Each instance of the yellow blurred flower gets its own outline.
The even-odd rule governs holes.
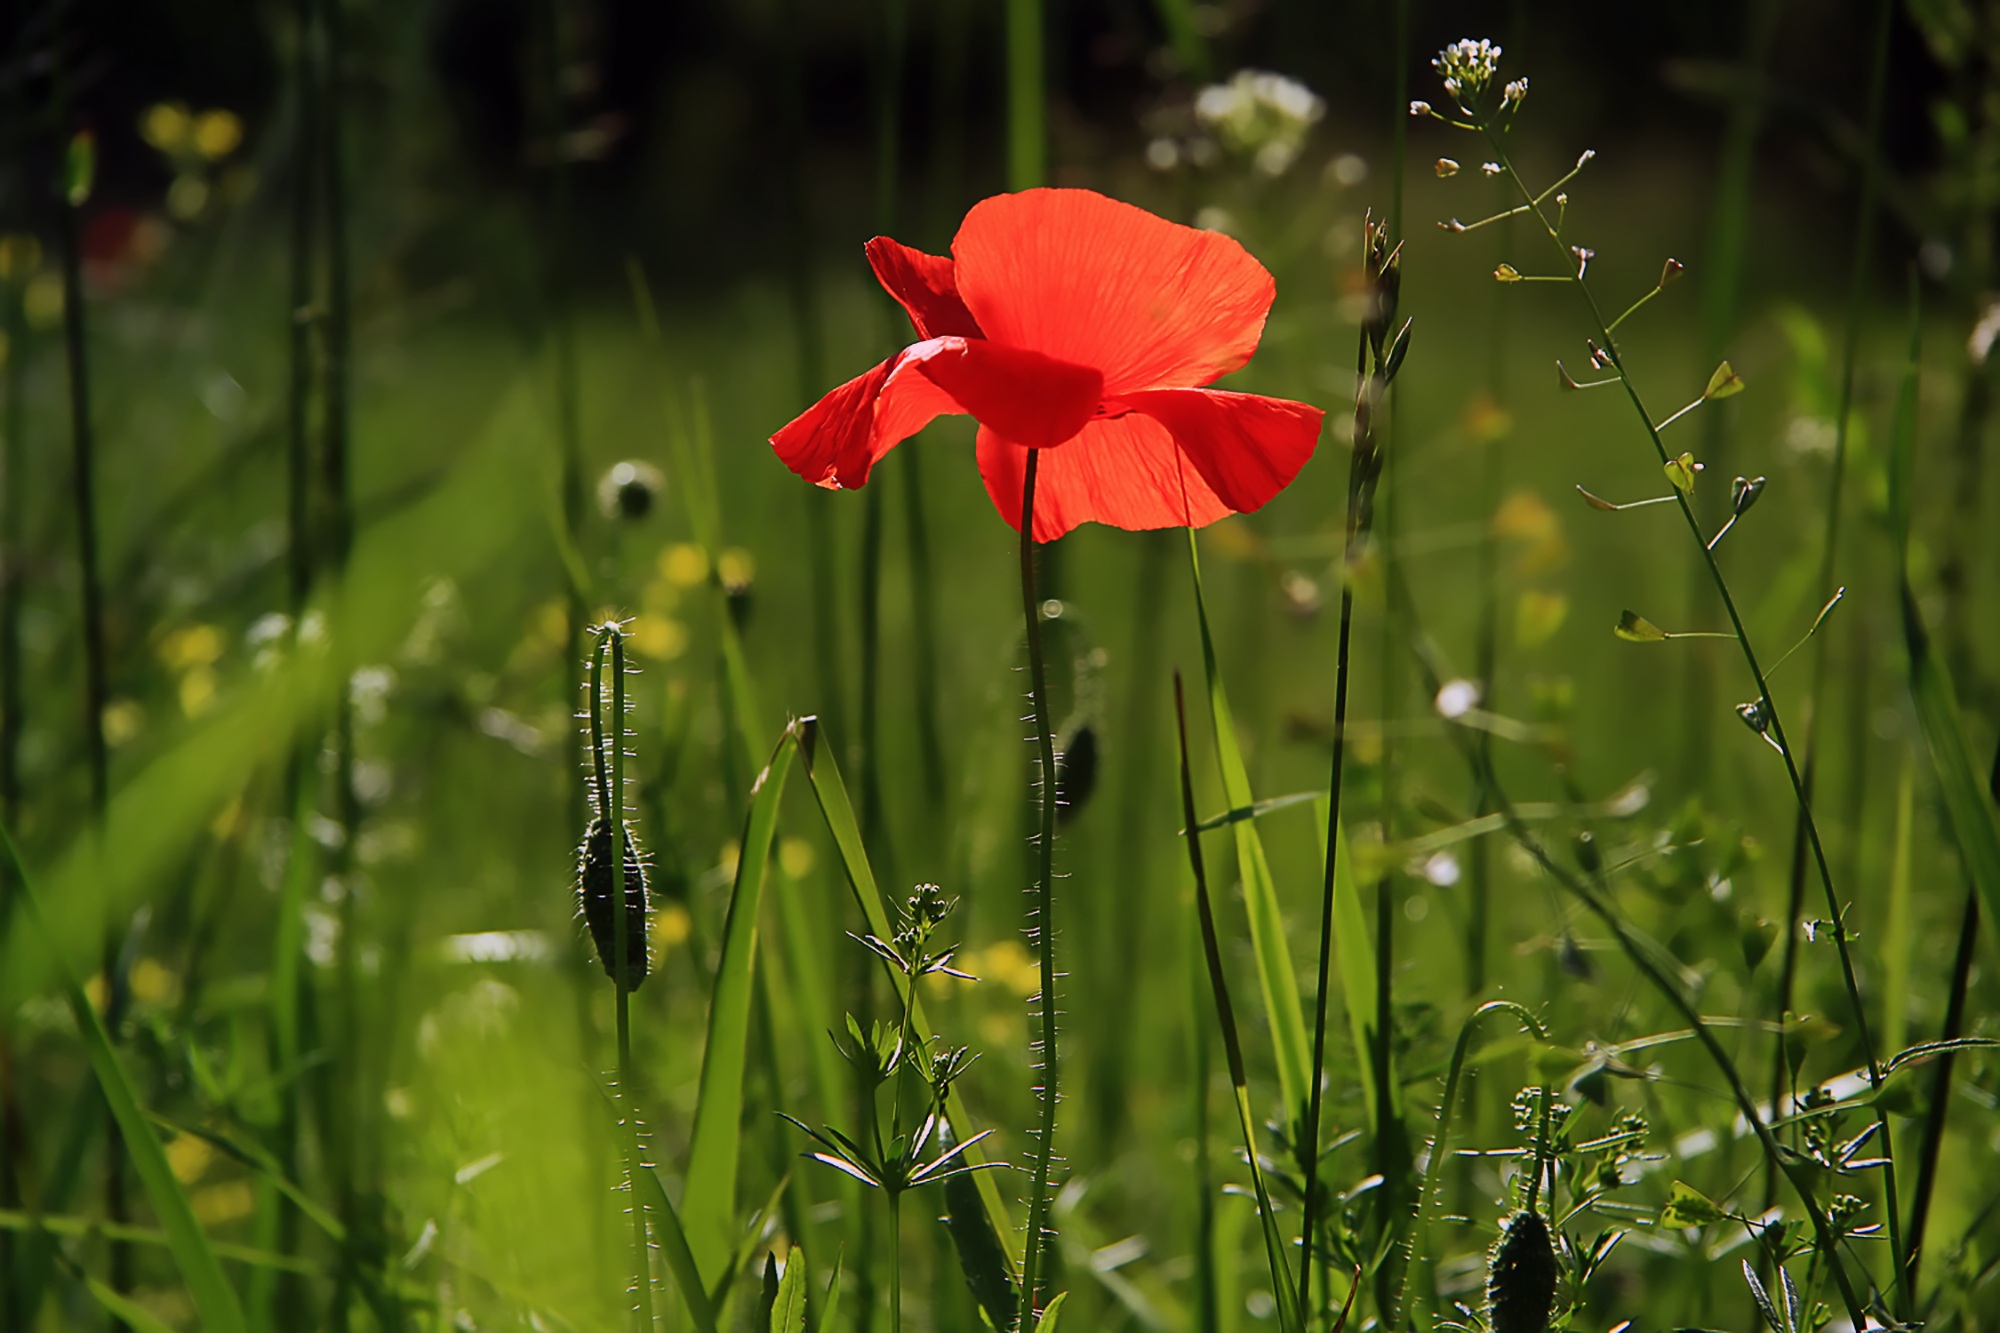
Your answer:
[[[161,639],[156,653],[164,666],[177,671],[199,666],[210,666],[220,660],[224,650],[223,635],[214,625],[197,623],[171,631]]]
[[[731,547],[723,550],[717,560],[717,569],[721,581],[726,588],[746,588],[754,582],[756,566],[753,554],[746,549]]]
[[[667,903],[654,914],[651,930],[651,938],[657,953],[663,955],[686,941],[691,931],[691,920],[687,909],[679,903]]]
[[[161,1004],[172,998],[178,991],[178,977],[173,971],[153,958],[142,958],[134,966],[128,978],[128,988],[134,998],[149,1004]]]
[[[237,1179],[202,1188],[191,1193],[189,1201],[197,1220],[208,1226],[217,1226],[241,1220],[251,1215],[255,1209],[255,1196],[253,1188],[247,1180]]]
[[[786,875],[793,879],[800,879],[810,873],[816,861],[816,854],[813,846],[807,839],[791,837],[780,840],[778,851],[779,864]]]
[[[682,587],[696,586],[707,578],[709,565],[706,553],[699,546],[689,543],[676,543],[669,546],[662,552],[658,562],[661,573],[670,583]]]
[[[169,155],[179,152],[187,142],[194,123],[188,108],[180,102],[159,103],[147,109],[140,117],[139,128],[141,137],[156,150]]]
[[[185,1185],[199,1181],[207,1171],[215,1156],[215,1149],[208,1141],[197,1135],[181,1133],[164,1146],[165,1155],[176,1179]]]
[[[234,113],[223,109],[204,111],[195,119],[193,127],[193,141],[196,151],[209,160],[214,161],[227,157],[241,145],[244,131],[241,121]]]
[[[635,618],[630,625],[630,633],[634,648],[640,654],[659,661],[671,661],[682,655],[687,648],[687,632],[680,622],[668,616],[647,612]]]
[[[207,667],[197,667],[186,674],[181,681],[178,693],[179,703],[184,713],[190,718],[196,718],[204,714],[213,704],[218,691],[217,677],[214,671]]]
[[[103,710],[101,724],[106,743],[115,748],[124,745],[136,737],[144,726],[144,709],[134,700],[126,698],[109,701]]]

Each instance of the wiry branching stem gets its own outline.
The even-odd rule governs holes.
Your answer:
[[[1021,585],[1040,776],[1036,877],[1033,909],[1041,991],[1037,999],[1040,1055],[1040,1122],[1035,1153],[1021,1296],[1019,1333],[1032,1333],[1039,1301],[1040,1261],[1046,1235],[1058,1084],[1056,973],[1054,964],[1053,851],[1057,802],[1055,767],[1034,564],[1034,505],[1039,450],[1029,449],[1025,468],[1019,544]]]

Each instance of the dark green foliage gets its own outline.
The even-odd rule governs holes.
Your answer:
[[[1494,1333],[1545,1333],[1552,1311],[1559,1275],[1557,1262],[1547,1224],[1538,1211],[1522,1210],[1505,1222],[1501,1237],[1491,1252],[1488,1270],[1488,1322]]]
[[[611,830],[606,820],[601,817],[593,818],[577,851],[577,893],[580,912],[587,925],[598,956],[609,978],[618,980],[613,902],[616,893]],[[627,824],[623,830],[623,852],[625,860],[626,958],[628,989],[636,990],[646,977],[649,965],[646,928],[648,899],[647,864]]]

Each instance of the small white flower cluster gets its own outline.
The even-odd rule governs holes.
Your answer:
[[[1516,107],[1525,100],[1528,88],[1528,80],[1525,76],[1508,83],[1504,86],[1502,96],[1504,102]]]
[[[1432,62],[1434,68],[1442,77],[1445,90],[1462,105],[1467,104],[1484,91],[1496,72],[1502,48],[1487,40],[1463,39],[1444,48]],[[1524,80],[1520,82],[1521,96],[1525,95],[1526,86]]]
[[[1232,153],[1249,158],[1261,173],[1275,177],[1287,171],[1301,152],[1308,129],[1324,115],[1324,101],[1301,83],[1273,72],[1245,69],[1236,73],[1227,83],[1203,87],[1194,101],[1194,118]]]

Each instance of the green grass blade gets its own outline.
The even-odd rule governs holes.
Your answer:
[[[1281,1328],[1288,1331],[1303,1328],[1286,1258],[1287,1246],[1277,1224],[1276,1213],[1261,1166],[1254,1116],[1250,1105],[1246,1068],[1224,968],[1198,833],[1187,837],[1188,865],[1194,883],[1204,958],[1218,1023],[1221,1030],[1238,1119],[1254,1187]],[[1179,767],[1184,819],[1189,827],[1196,823],[1189,761],[1183,684],[1178,671],[1175,676],[1175,699],[1179,746]]]
[[[217,1255],[196,1220],[186,1195],[170,1168],[161,1145],[138,1101],[98,1016],[64,958],[56,958],[63,990],[94,1072],[121,1133],[126,1151],[151,1203],[205,1329],[218,1333],[244,1333],[245,1320],[235,1293],[223,1275]],[[34,929],[56,950],[33,885],[6,830],[0,828],[0,848],[4,848],[23,907]]]
[[[1908,1040],[1908,1010],[1900,997],[1909,996],[1914,954],[1912,868],[1914,844],[1915,767],[1906,757],[1898,781],[1884,946],[1884,1040],[1887,1051],[1900,1052]]]
[[[116,1320],[138,1333],[176,1333],[173,1326],[160,1319],[145,1307],[119,1293],[97,1278],[79,1270],[78,1275],[82,1284],[93,1299]]]
[[[156,1228],[130,1224],[111,1224],[94,1217],[46,1214],[32,1215],[24,1211],[0,1210],[0,1231],[42,1233],[49,1236],[90,1237],[162,1248],[171,1248],[166,1233]],[[255,1268],[318,1276],[326,1274],[323,1266],[311,1260],[250,1246],[211,1241],[211,1245],[219,1259]]]
[[[1271,1029],[1282,1100],[1288,1120],[1301,1120],[1309,1083],[1309,1045],[1295,972],[1288,952],[1286,931],[1266,853],[1254,820],[1242,820],[1232,824],[1259,981]],[[1255,806],[1230,706],[1218,668],[1203,591],[1195,536],[1190,530],[1188,542],[1207,688],[1225,800],[1231,810]]]
[[[795,724],[808,778],[869,931],[886,940],[895,932],[866,853],[855,813],[830,746],[818,746],[815,720],[809,718]],[[972,1173],[988,1217],[1006,1250],[1009,1265],[1017,1270],[1021,1260],[1014,1231],[992,1170]],[[949,1093],[945,1107],[952,1124],[964,1133],[973,1123],[957,1089]],[[918,1041],[927,1041],[931,1035],[919,996],[909,1004],[912,1031]],[[884,964],[900,1002],[906,998],[907,980]],[[975,1164],[988,1160],[976,1147],[967,1150],[966,1161]]]
[[[740,1153],[743,1094],[758,918],[782,793],[793,760],[798,723],[784,732],[755,786],[742,837],[735,879],[724,927],[721,958],[712,992],[683,1205],[699,1269],[711,1281],[723,1272],[729,1257],[729,1239],[735,1234],[734,1203]]]
[[[838,1322],[842,1293],[841,1281],[844,1263],[844,1251],[837,1253],[835,1265],[827,1286],[827,1292],[822,1310],[816,1320],[809,1320],[809,1327],[816,1333],[823,1329],[830,1333],[839,1328]]]
[[[1890,518],[1902,555],[1900,601],[1908,656],[1909,684],[1922,736],[1948,826],[1966,874],[1979,897],[1984,924],[2000,944],[2000,824],[1987,793],[1985,776],[1969,752],[1962,715],[1946,664],[1934,648],[1910,579],[1908,549],[1911,519],[1921,324],[1913,280],[1907,359],[1899,386],[1888,453]]]
[[[655,1239],[680,1291],[697,1333],[717,1333],[716,1318],[684,1228],[655,1169],[648,1167],[637,1174],[648,1194],[649,1216],[653,1219]]]

